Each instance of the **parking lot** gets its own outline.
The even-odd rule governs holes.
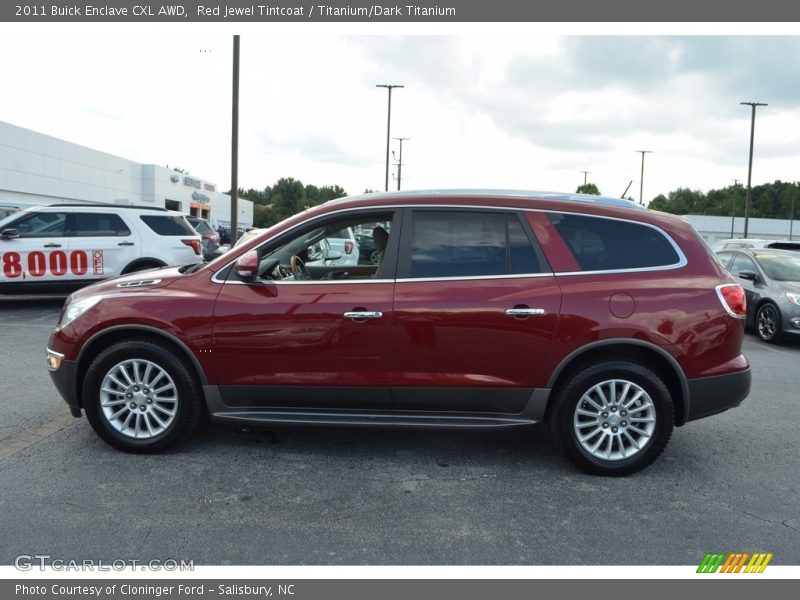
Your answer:
[[[102,443],[84,419],[73,419],[51,383],[44,364],[44,348],[62,300],[0,299],[0,510],[0,564],[10,564],[18,554],[45,554],[64,559],[191,559],[200,564],[698,564],[706,552],[773,551],[773,564],[800,564],[800,428],[797,420],[800,344],[767,346],[748,333],[744,349],[753,366],[753,390],[747,401],[735,410],[676,429],[664,455],[646,471],[621,480],[582,475],[556,454],[544,427],[488,432],[423,431],[345,428],[285,428],[272,431],[243,431],[210,425],[174,452],[152,456],[125,455]]]

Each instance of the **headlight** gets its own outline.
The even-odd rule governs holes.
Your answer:
[[[66,309],[63,315],[60,325],[65,326],[83,314],[99,302],[102,298],[102,296],[91,296],[72,302]]]
[[[785,295],[789,301],[797,305],[800,305],[800,294],[792,293],[786,293]]]

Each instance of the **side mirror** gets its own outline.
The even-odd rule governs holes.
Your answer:
[[[258,256],[257,251],[252,250],[247,252],[238,258],[235,263],[235,270],[237,275],[244,280],[251,281],[255,279],[258,269]]]
[[[757,273],[750,271],[739,271],[738,276],[742,279],[748,280],[756,283],[759,279]]]
[[[8,240],[17,238],[21,237],[17,229],[4,229],[0,234],[0,239]]]

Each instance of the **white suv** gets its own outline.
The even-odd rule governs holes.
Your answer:
[[[61,293],[73,290],[98,280],[147,269],[202,262],[201,238],[181,213],[158,208],[110,204],[60,204],[36,207],[13,214],[0,221],[0,294],[13,294],[42,292]]]

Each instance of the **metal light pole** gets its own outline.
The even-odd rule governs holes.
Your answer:
[[[790,227],[789,234],[789,240],[791,241],[793,237],[793,228],[794,212],[795,198],[793,197],[791,201]]]
[[[641,164],[640,187],[640,204],[644,206],[643,199],[643,183],[644,163],[645,153],[652,153],[652,151],[646,150],[637,150],[636,152],[641,153]]]
[[[405,138],[400,137],[396,138],[392,138],[399,141],[399,156],[397,164],[398,169],[397,178],[397,191],[401,191],[401,182],[402,164],[403,166],[402,159],[403,142],[408,140],[411,138]]]
[[[587,174],[592,172],[589,171],[578,171],[584,174],[584,184],[582,185],[586,186],[587,182]]]
[[[749,156],[748,177],[745,204],[744,227],[743,237],[747,239],[748,235],[749,216],[751,201],[751,181],[752,169],[753,151],[755,114],[757,106],[767,106],[767,103],[751,102],[740,102],[741,105],[747,105],[751,106],[751,126],[750,141]]]
[[[234,35],[233,40],[233,73],[232,96],[232,119],[231,142],[231,215],[230,223],[231,231],[231,247],[237,242],[238,220],[238,135],[239,91],[239,49],[240,35]]]
[[[376,87],[386,88],[388,91],[388,106],[387,127],[386,150],[385,175],[385,191],[388,191],[389,175],[389,162],[390,146],[391,106],[392,89],[397,88],[403,88],[405,85],[387,84],[376,84]]]
[[[735,215],[735,205],[736,195],[735,192],[732,196],[732,209],[731,232],[731,239],[735,238],[734,237]],[[731,179],[734,183],[734,188],[737,188],[739,184],[739,179]]]

